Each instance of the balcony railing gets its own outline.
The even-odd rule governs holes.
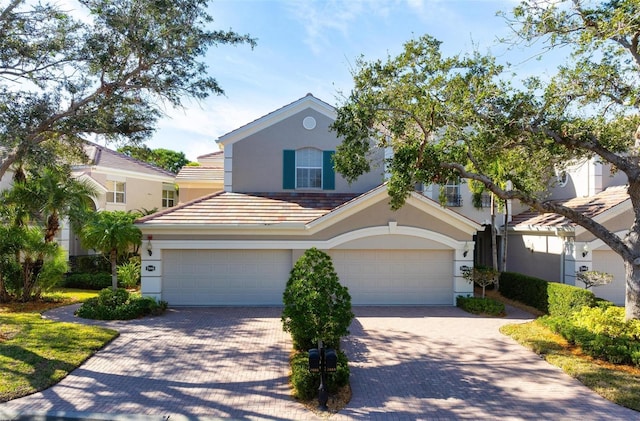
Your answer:
[[[446,196],[446,200],[447,206],[452,207],[460,207],[463,205],[463,201],[461,195],[451,194],[447,194]]]

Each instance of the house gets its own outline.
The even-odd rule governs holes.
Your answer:
[[[195,199],[207,194],[218,191],[223,190],[224,182],[224,155],[223,151],[217,151],[213,153],[200,156],[196,159],[199,165],[195,166],[185,166],[180,170],[176,176],[176,183],[179,193],[179,203],[184,203]]]
[[[143,233],[143,247],[149,251],[143,255],[142,294],[167,301],[171,305],[281,305],[283,291],[294,263],[308,248],[316,247],[330,254],[342,285],[348,286],[354,305],[453,305],[456,296],[473,293],[473,288],[462,276],[463,267],[473,265],[473,237],[483,227],[477,221],[418,192],[412,193],[401,210],[391,211],[384,176],[384,151],[378,151],[373,170],[351,184],[333,170],[332,156],[340,140],[329,128],[337,115],[332,106],[310,94],[218,138],[224,157],[224,189],[142,218],[137,223]]]
[[[98,192],[98,197],[92,198],[95,210],[122,211],[148,211],[169,208],[177,204],[177,192],[175,186],[175,174],[91,142],[86,142],[85,151],[88,159],[86,163],[72,165],[72,176],[80,180],[85,180],[94,185]],[[68,224],[64,224],[63,228],[60,233],[59,243],[68,251],[70,256],[85,255],[86,251],[82,249],[78,238],[71,232]]]
[[[585,286],[575,278],[578,272],[593,270],[612,274],[614,278],[611,284],[604,286],[599,286],[592,289],[595,295],[619,305],[624,305],[625,301],[626,275],[622,258],[586,229],[556,214],[539,214],[530,210],[514,215],[508,227],[508,270],[515,271],[547,280],[583,287]],[[555,200],[590,217],[620,237],[626,235],[634,220],[634,214],[630,199],[627,193],[626,178],[623,173],[612,172],[611,168],[595,159],[586,159],[571,166],[559,176],[559,182],[550,191],[550,199]]]

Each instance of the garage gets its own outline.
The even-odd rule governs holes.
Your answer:
[[[453,292],[453,252],[446,250],[330,250],[330,254],[341,283],[349,288],[353,305],[451,305]]]
[[[162,299],[174,306],[266,305],[281,305],[283,292],[292,266],[290,250],[164,250],[162,288]]]

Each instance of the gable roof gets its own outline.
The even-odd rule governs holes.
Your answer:
[[[610,216],[611,213],[620,212],[626,209],[625,204],[630,204],[630,200],[627,191],[627,186],[613,186],[595,195],[586,197],[579,197],[561,201],[555,201],[558,203],[578,211],[590,218],[604,218]],[[547,213],[541,214],[535,211],[530,210],[514,215],[510,224],[515,230],[523,230],[535,228],[539,229],[562,228],[575,228],[577,225],[570,220],[560,215],[552,213]]]
[[[336,119],[336,111],[334,107],[308,93],[307,95],[270,113],[255,120],[241,127],[221,136],[217,142],[223,145],[229,145],[243,138],[253,134],[265,128],[282,121],[287,118],[305,109],[310,108],[332,119]]]
[[[138,160],[121,153],[112,150],[92,142],[87,141],[84,149],[89,161],[89,165],[117,169],[123,171],[133,172],[156,176],[175,177],[175,174],[150,164]]]
[[[272,229],[284,229],[291,228],[313,232],[365,209],[372,204],[388,198],[387,185],[383,184],[363,194],[349,193],[249,193],[217,192],[139,219],[136,223],[142,228],[179,229],[196,229],[201,232],[206,229],[250,229],[253,234],[257,228]],[[444,223],[471,234],[481,228],[479,224],[464,216],[450,209],[444,208],[437,202],[418,193],[412,193],[407,200],[408,203],[435,217]]]

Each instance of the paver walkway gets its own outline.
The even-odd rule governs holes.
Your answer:
[[[305,420],[319,418],[291,399],[287,382],[290,339],[282,330],[277,308],[180,308],[171,310],[164,316],[125,322],[91,322],[116,328],[122,334],[57,385],[45,391],[0,405],[0,420],[19,413],[85,416],[91,412],[95,418],[131,418],[132,414],[170,420],[183,418],[284,419]],[[527,319],[528,315],[511,308],[506,320],[471,316],[454,307],[354,308],[357,317],[343,346],[351,359],[353,399],[340,413],[330,416],[331,420],[497,419],[510,420],[548,419],[553,420],[640,420],[640,413],[620,407],[601,398],[576,381],[498,332],[499,325]],[[72,320],[72,309],[59,309],[46,314],[51,319]]]

